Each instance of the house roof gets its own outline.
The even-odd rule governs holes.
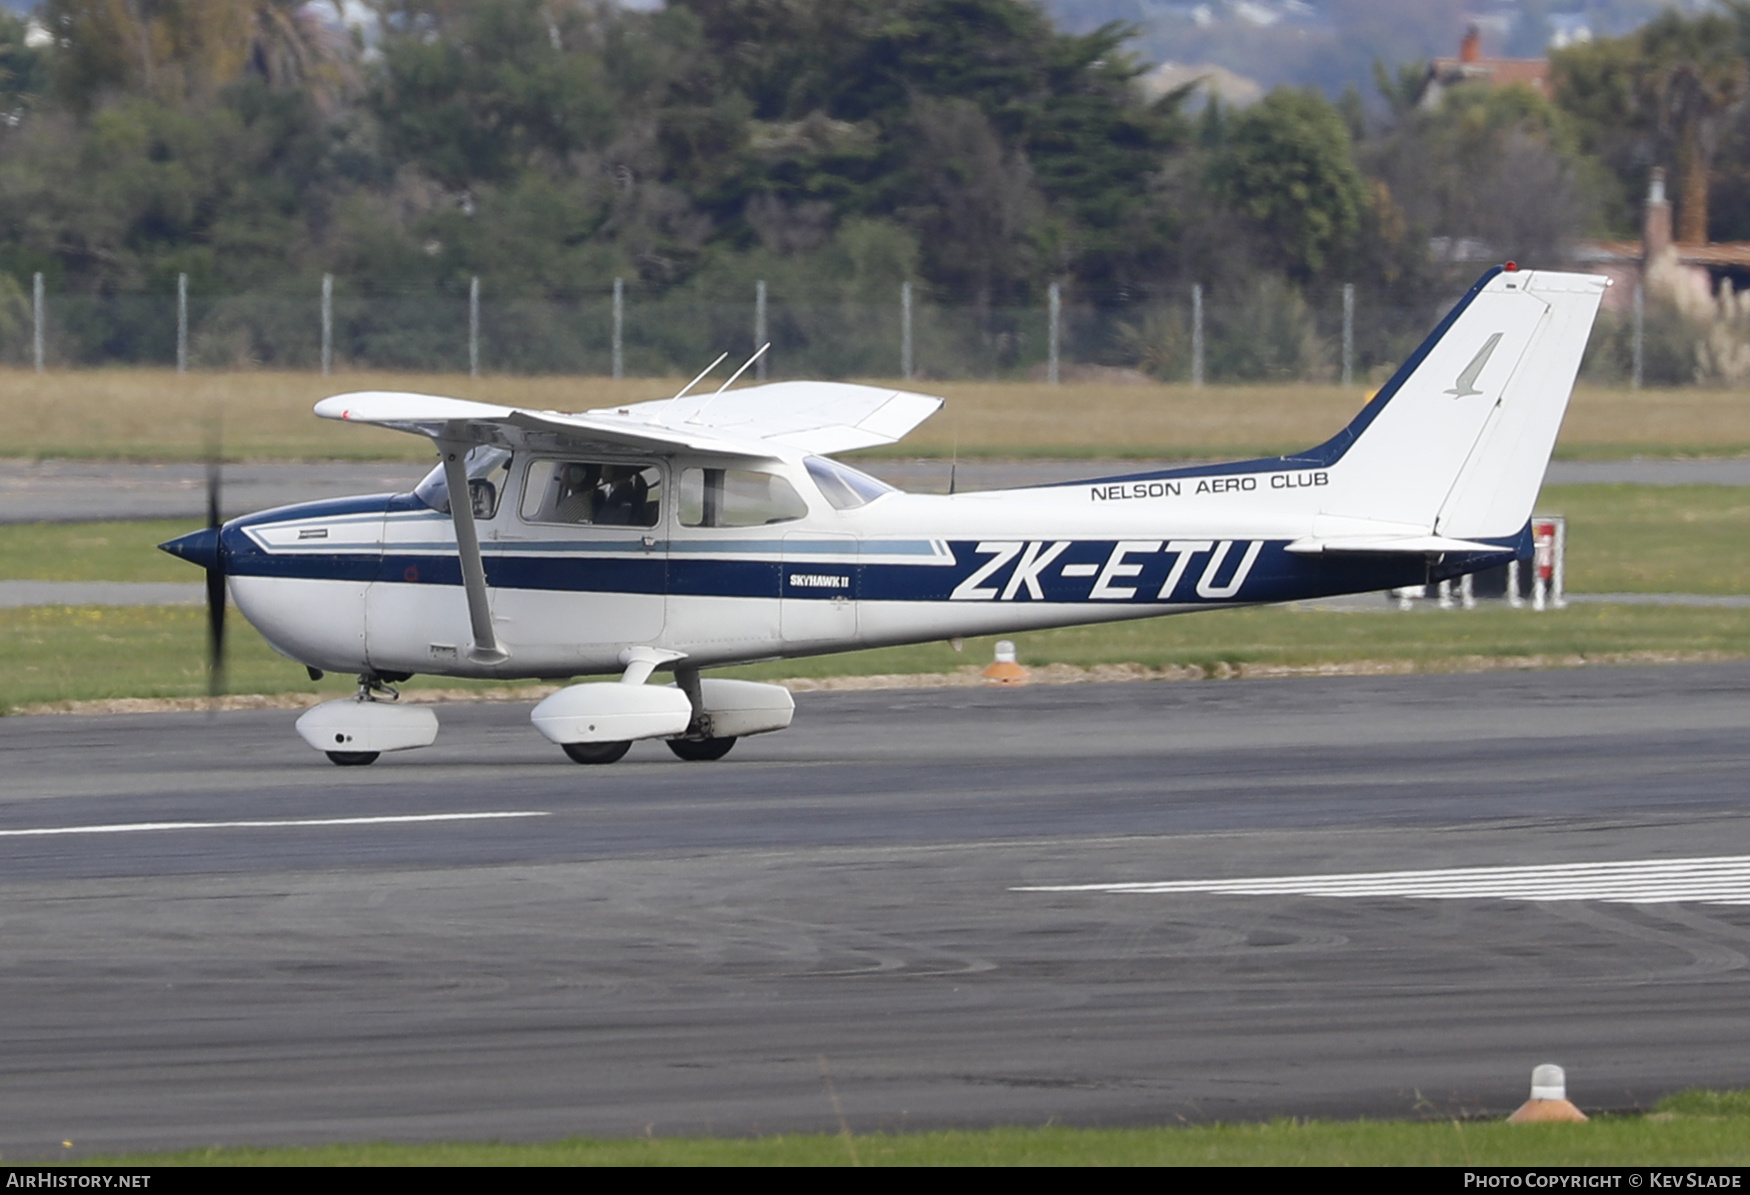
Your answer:
[[[1444,86],[1477,81],[1494,87],[1517,83],[1528,85],[1541,94],[1548,94],[1548,59],[1481,58],[1468,62],[1457,57],[1434,58],[1429,67],[1429,79]]]
[[[1681,264],[1709,267],[1750,268],[1750,242],[1719,242],[1702,245],[1676,244],[1671,246]],[[1637,241],[1585,241],[1574,244],[1572,255],[1576,261],[1600,264],[1641,262],[1644,253],[1643,242]]]

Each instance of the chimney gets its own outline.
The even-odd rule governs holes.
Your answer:
[[[1474,64],[1481,60],[1480,32],[1477,25],[1473,24],[1468,27],[1461,44],[1459,58],[1462,64]]]
[[[1654,168],[1651,173],[1644,219],[1643,250],[1643,263],[1648,266],[1669,250],[1672,240],[1672,222],[1670,205],[1666,197],[1664,172],[1662,168]]]

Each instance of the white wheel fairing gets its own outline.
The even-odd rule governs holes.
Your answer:
[[[296,729],[305,742],[316,750],[346,755],[383,753],[423,748],[434,743],[438,730],[438,720],[430,707],[351,699],[341,699],[313,707],[297,720]]]

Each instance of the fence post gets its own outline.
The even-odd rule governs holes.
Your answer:
[[[623,378],[624,373],[623,350],[624,283],[623,278],[616,277],[614,281],[612,319],[612,377],[617,380]]]
[[[765,280],[761,279],[756,282],[754,345],[756,351],[767,342],[767,289]],[[767,365],[769,354],[762,354],[756,364],[756,380],[764,382],[767,376]]]
[[[1048,382],[1054,385],[1060,383],[1061,301],[1060,285],[1054,281],[1049,288],[1049,335]]]
[[[913,376],[912,290],[912,283],[908,281],[902,283],[901,294],[901,371],[903,379],[910,380]]]
[[[1633,372],[1632,385],[1634,389],[1640,389],[1643,383],[1644,321],[1644,297],[1643,284],[1637,280],[1633,296],[1633,328],[1632,351]]]
[[[44,324],[45,310],[43,273],[35,272],[33,280],[33,348],[35,371],[41,373],[44,369]]]
[[[322,278],[321,299],[321,372],[324,377],[332,373],[332,275],[325,273]]]
[[[470,378],[479,378],[479,276],[471,276],[469,299],[469,330],[468,349]]]
[[[1201,387],[1204,381],[1204,344],[1203,289],[1201,284],[1194,284],[1192,296],[1192,386]]]
[[[188,361],[187,348],[188,322],[187,299],[187,287],[188,277],[185,272],[178,274],[176,366],[178,374],[186,373]]]
[[[1342,373],[1342,385],[1346,388],[1353,386],[1354,344],[1354,284],[1345,284],[1343,288]]]

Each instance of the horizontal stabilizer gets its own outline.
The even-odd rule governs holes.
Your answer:
[[[1413,536],[1365,536],[1330,538],[1308,537],[1287,544],[1286,551],[1302,555],[1339,554],[1425,554],[1514,552],[1513,548],[1496,544],[1432,535]]]

